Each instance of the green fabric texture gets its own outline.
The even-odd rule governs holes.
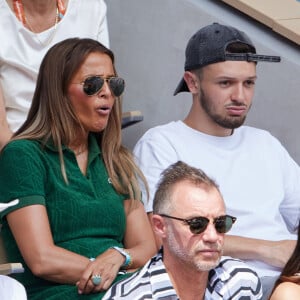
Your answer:
[[[6,210],[1,213],[2,223],[2,233],[9,260],[13,262],[22,262],[25,269],[25,273],[13,275],[15,278],[25,285],[29,299],[84,299],[102,299],[101,294],[93,294],[86,296],[79,295],[75,286],[57,284],[44,280],[33,275],[26,265],[19,251],[8,225],[5,217],[9,212],[28,205],[45,205],[48,215],[54,241],[56,245],[87,257],[96,257],[110,247],[115,246],[123,247],[123,241],[126,222],[123,202],[128,196],[118,194],[111,185],[95,136],[89,135],[89,150],[88,167],[86,177],[81,173],[74,154],[70,149],[64,148],[64,156],[67,175],[69,183],[65,183],[62,175],[57,151],[50,145],[43,147],[38,141],[22,140],[13,141],[8,144],[0,155],[0,202],[5,203],[15,199],[19,199],[19,204]],[[118,276],[118,280],[125,276]]]

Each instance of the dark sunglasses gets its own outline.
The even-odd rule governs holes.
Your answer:
[[[189,226],[190,230],[193,234],[199,234],[205,231],[210,221],[208,218],[202,216],[189,219],[184,219],[167,215],[165,214],[160,214],[160,216],[172,219],[178,220],[183,222],[187,225]],[[231,229],[237,218],[229,215],[223,215],[225,216],[220,216],[214,219],[213,223],[217,232],[220,233],[226,233]]]
[[[123,78],[117,77],[109,77],[93,76],[89,76],[91,77],[87,77],[84,81],[79,84],[83,84],[83,90],[87,96],[92,96],[96,94],[103,88],[105,80],[108,84],[112,93],[113,93],[115,97],[117,97],[121,96],[125,88],[125,82]]]

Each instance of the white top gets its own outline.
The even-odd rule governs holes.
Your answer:
[[[226,137],[217,137],[204,134],[187,126],[182,121],[178,121],[150,129],[138,142],[134,150],[139,165],[147,178],[150,190],[150,201],[146,204],[148,212],[152,211],[152,203],[156,185],[160,177],[160,173],[171,164],[181,160],[195,167],[200,168],[218,183],[226,204],[228,214],[238,217],[229,234],[268,240],[296,239],[295,229],[299,222],[300,210],[300,168],[289,155],[280,142],[266,131],[250,127],[244,126],[234,130],[234,134]],[[250,265],[254,266],[259,276],[278,275],[280,270],[257,261],[247,261]],[[143,192],[144,200],[147,195]]]
[[[49,45],[42,45],[41,42],[46,42],[53,33],[53,27],[41,33],[36,34],[28,30],[16,17],[5,0],[0,0],[0,38],[1,42],[0,53],[0,84],[3,91],[8,123],[11,130],[16,131],[22,124],[25,120],[30,106],[34,90],[39,67],[42,59],[50,47],[62,40],[73,37],[84,37],[96,39],[108,47],[109,43],[106,14],[106,3],[102,0],[69,0],[65,16],[57,25],[55,35]]]
[[[26,300],[27,298],[26,292],[24,287],[21,283],[14,279],[8,276],[2,275],[0,275],[0,299],[7,300]]]

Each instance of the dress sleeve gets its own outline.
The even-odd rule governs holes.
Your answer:
[[[19,204],[3,211],[0,216],[6,215],[10,211],[25,206],[38,203],[43,204],[44,202],[45,192],[44,185],[45,187],[46,176],[45,167],[42,162],[42,151],[38,145],[33,142],[19,140],[11,142],[5,147],[0,156],[0,203],[7,203],[15,199],[19,199]]]

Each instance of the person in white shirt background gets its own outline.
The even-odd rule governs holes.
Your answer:
[[[199,30],[190,39],[186,48],[185,72],[174,94],[181,92],[190,92],[192,97],[192,107],[184,120],[175,121],[148,130],[136,144],[134,151],[138,163],[147,178],[150,190],[150,200],[146,201],[147,195],[144,191],[145,204],[151,220],[154,191],[161,172],[174,162],[181,160],[191,165],[202,169],[219,184],[229,214],[236,216],[238,220],[225,241],[224,254],[245,260],[258,274],[262,280],[266,300],[279,274],[294,249],[296,236],[295,230],[300,214],[300,168],[279,141],[266,131],[247,126],[242,126],[251,107],[257,78],[256,65],[258,61],[279,62],[281,57],[256,54],[256,47],[247,35],[235,28],[214,23]]]
[[[22,125],[26,118],[32,99],[39,67],[42,59],[51,46],[67,38],[75,37],[86,38],[92,38],[97,40],[109,48],[109,38],[106,14],[107,9],[106,4],[103,0],[89,0],[88,2],[84,0],[0,0],[0,38],[3,42],[0,51],[0,149],[7,143],[13,133]]]

